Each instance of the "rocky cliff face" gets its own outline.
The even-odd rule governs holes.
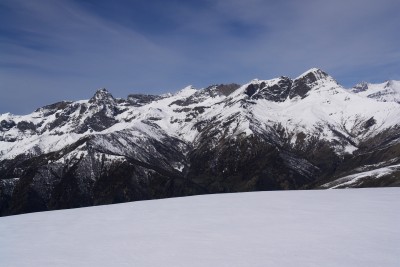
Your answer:
[[[346,91],[331,76],[319,69],[312,69],[294,79],[284,77],[268,80],[255,80],[241,86],[235,84],[215,85],[199,90],[189,86],[172,95],[129,95],[127,99],[116,99],[105,89],[98,90],[90,100],[71,102],[61,102],[40,108],[31,114],[23,116],[0,114],[0,214],[3,215],[149,199],[211,193],[265,190],[376,186],[397,186],[400,182],[400,106],[397,102],[396,80],[386,84],[382,90],[391,91],[390,98],[371,97],[379,91],[368,83]]]

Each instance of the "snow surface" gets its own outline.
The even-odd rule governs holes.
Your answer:
[[[328,190],[243,193],[200,196],[149,201],[20,215],[0,218],[0,266],[97,266],[230,266],[338,266],[342,267],[349,266],[400,266],[400,207],[398,203],[400,188]]]

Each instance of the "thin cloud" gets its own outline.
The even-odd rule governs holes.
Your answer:
[[[3,0],[0,33],[0,94],[0,112],[26,113],[42,105],[59,100],[89,98],[98,87],[108,87],[116,96],[123,97],[132,92],[151,93],[161,93],[177,90],[190,83],[201,88],[213,83],[232,82],[244,83],[253,78],[270,78],[282,75],[295,76],[307,69],[316,66],[324,69],[347,87],[361,80],[378,81],[388,79],[400,79],[398,71],[400,67],[400,39],[396,34],[400,19],[396,12],[400,7],[399,1],[362,1],[358,0],[329,2],[312,0],[292,1],[231,0],[201,1],[154,1],[146,5],[131,1],[102,1],[40,0],[33,2],[18,0]]]

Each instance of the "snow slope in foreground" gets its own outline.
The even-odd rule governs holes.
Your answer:
[[[210,195],[139,202],[68,210],[54,211],[0,218],[0,266],[204,266],[387,266],[400,266],[400,208],[398,204],[400,188],[356,189],[344,190],[265,192]]]

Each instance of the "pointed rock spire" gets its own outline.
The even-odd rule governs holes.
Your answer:
[[[108,93],[108,90],[104,88],[100,88],[102,89],[97,90],[93,97],[89,100],[89,103],[94,103],[103,104],[101,103],[108,104],[113,104],[115,103],[115,99],[109,91]]]

